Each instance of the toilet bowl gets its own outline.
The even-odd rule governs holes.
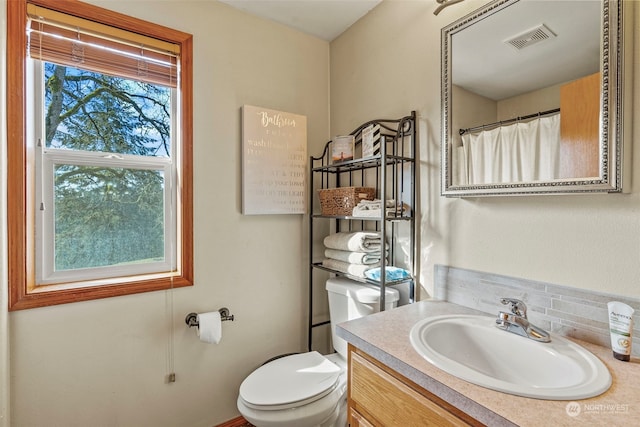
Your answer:
[[[344,278],[332,278],[327,281],[326,288],[328,292],[333,345],[337,352],[329,355],[322,355],[315,351],[287,356],[270,361],[252,372],[241,384],[237,403],[238,409],[245,419],[258,427],[342,427],[346,425],[346,395],[347,381],[346,342],[335,334],[335,324],[361,317],[379,311],[380,289],[376,286],[364,284]],[[394,289],[386,289],[385,300],[385,309],[390,309],[396,306],[399,299],[399,292]]]
[[[238,409],[246,420],[259,427],[277,427],[328,426],[341,425],[336,423],[343,410],[340,403],[345,400],[346,384],[346,363],[335,355],[324,356],[315,351],[281,358],[262,366],[255,371],[242,383],[238,400]]]

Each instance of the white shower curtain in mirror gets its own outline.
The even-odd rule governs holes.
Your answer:
[[[467,133],[462,136],[462,159],[457,160],[466,174],[460,177],[463,184],[466,178],[467,184],[480,184],[526,182],[554,179],[558,177],[560,145],[560,113],[551,116],[539,118],[526,122],[519,122],[476,133]]]

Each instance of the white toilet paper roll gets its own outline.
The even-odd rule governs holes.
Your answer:
[[[201,313],[197,315],[199,325],[197,334],[202,342],[217,344],[220,342],[222,333],[221,324],[221,317],[219,311],[213,311],[215,312]]]

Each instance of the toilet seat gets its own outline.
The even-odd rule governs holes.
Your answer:
[[[338,385],[342,369],[334,363],[316,351],[306,353],[296,354],[277,359],[262,366],[249,375],[241,384],[239,395],[245,405],[250,408],[262,410],[279,410],[306,405],[322,398],[333,392]]]

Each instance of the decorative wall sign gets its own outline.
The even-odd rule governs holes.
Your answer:
[[[306,191],[307,155],[307,129],[305,116],[259,107],[244,105],[242,113],[243,121],[243,166],[242,170],[243,178],[242,213],[247,215],[260,214],[305,214],[307,202]]]

